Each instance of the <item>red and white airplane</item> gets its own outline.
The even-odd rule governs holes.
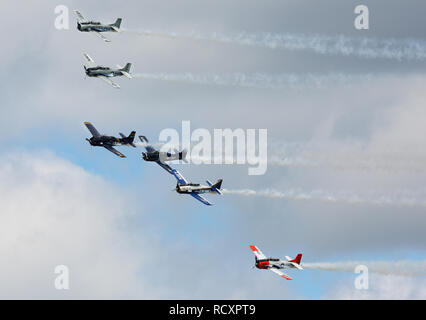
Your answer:
[[[291,257],[286,256],[284,257],[288,260],[286,261],[276,258],[267,258],[255,245],[250,245],[251,249],[255,255],[255,267],[259,269],[266,269],[271,271],[275,273],[288,280],[294,280],[279,270],[282,269],[295,268],[301,270],[303,269],[300,264],[302,256],[300,252],[295,259],[289,258]]]

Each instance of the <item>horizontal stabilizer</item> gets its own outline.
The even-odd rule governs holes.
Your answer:
[[[147,138],[144,136],[140,135],[139,138],[140,139],[142,143],[148,143],[149,142]]]
[[[210,189],[220,195],[222,195],[222,194],[220,190],[222,183],[222,181],[224,180],[220,179],[214,184],[213,184],[208,180],[205,182],[212,188]]]
[[[120,72],[125,76],[130,79],[132,79],[132,77],[130,73],[123,71]]]
[[[300,270],[304,270],[303,269],[300,265],[293,262],[290,262],[294,267]]]

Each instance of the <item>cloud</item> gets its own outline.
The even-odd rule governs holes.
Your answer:
[[[409,300],[418,299],[422,300],[426,298],[426,291],[425,287],[426,283],[423,279],[408,279],[405,277],[391,276],[393,275],[383,276],[374,275],[369,277],[369,288],[366,290],[356,290],[353,284],[341,284],[333,288],[326,293],[326,297],[330,299],[355,300],[362,300],[366,299],[375,300]]]
[[[423,278],[426,274],[426,261],[404,260],[399,261],[373,261],[369,262],[351,261],[329,262],[302,263],[304,268],[321,270],[345,272],[354,272],[357,266],[368,266],[368,273],[374,273],[386,275],[390,275],[412,277],[418,276]]]
[[[2,195],[0,206],[1,217],[0,232],[0,255],[3,262],[0,267],[0,281],[2,285],[0,292],[1,298],[122,298],[143,290],[144,285],[137,274],[142,265],[142,257],[133,248],[125,231],[126,227],[124,213],[129,212],[125,196],[112,185],[65,160],[59,158],[48,152],[33,154],[24,152],[0,156],[0,191]],[[62,264],[68,266],[70,271],[70,291],[59,291],[54,289],[54,267]],[[144,247],[144,252],[149,253],[148,249]]]

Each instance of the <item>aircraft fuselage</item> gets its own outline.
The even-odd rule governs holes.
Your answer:
[[[113,69],[106,67],[99,66],[95,67],[85,68],[86,75],[90,77],[96,77],[100,76],[111,77],[121,76],[124,74],[118,69]]]
[[[104,25],[99,22],[78,22],[77,25],[77,29],[82,32],[89,32],[93,31],[98,32],[116,32],[112,25]]]
[[[182,194],[199,193],[197,194],[204,193],[213,192],[211,187],[209,186],[204,186],[199,184],[189,183],[184,185],[178,184],[177,184],[176,188],[176,192]]]
[[[276,258],[269,258],[267,259],[256,259],[255,266],[259,269],[265,269],[274,268],[279,269],[296,268],[292,264],[286,261]]]
[[[111,146],[120,145],[126,144],[122,139],[111,136],[103,136],[99,137],[93,137],[89,139],[85,139],[93,146],[103,146],[107,145]]]
[[[155,151],[153,152],[143,152],[142,155],[143,160],[148,161],[155,161],[153,162],[159,161],[164,162],[166,161],[181,160],[184,158],[182,152],[177,153],[173,154],[168,152],[163,152]]]

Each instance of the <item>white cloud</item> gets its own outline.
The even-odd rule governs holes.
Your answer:
[[[38,155],[33,153],[16,153],[0,157],[0,191],[2,198],[0,205],[0,256],[2,261],[0,265],[0,298],[43,298],[50,297],[82,298],[86,297],[97,298],[125,297],[130,294],[134,294],[136,289],[143,291],[143,283],[136,275],[142,264],[142,256],[134,250],[125,231],[124,213],[128,212],[129,208],[125,201],[125,195],[110,184],[74,165],[47,152]],[[55,265],[67,265],[70,269],[70,292],[56,291],[53,286]],[[141,246],[137,244],[139,251]]]
[[[423,279],[392,276],[370,276],[369,283],[369,288],[366,290],[357,290],[352,283],[341,284],[328,291],[326,297],[331,299],[354,300],[370,299],[381,300],[393,300],[420,299],[422,300],[426,298],[426,283]]]

